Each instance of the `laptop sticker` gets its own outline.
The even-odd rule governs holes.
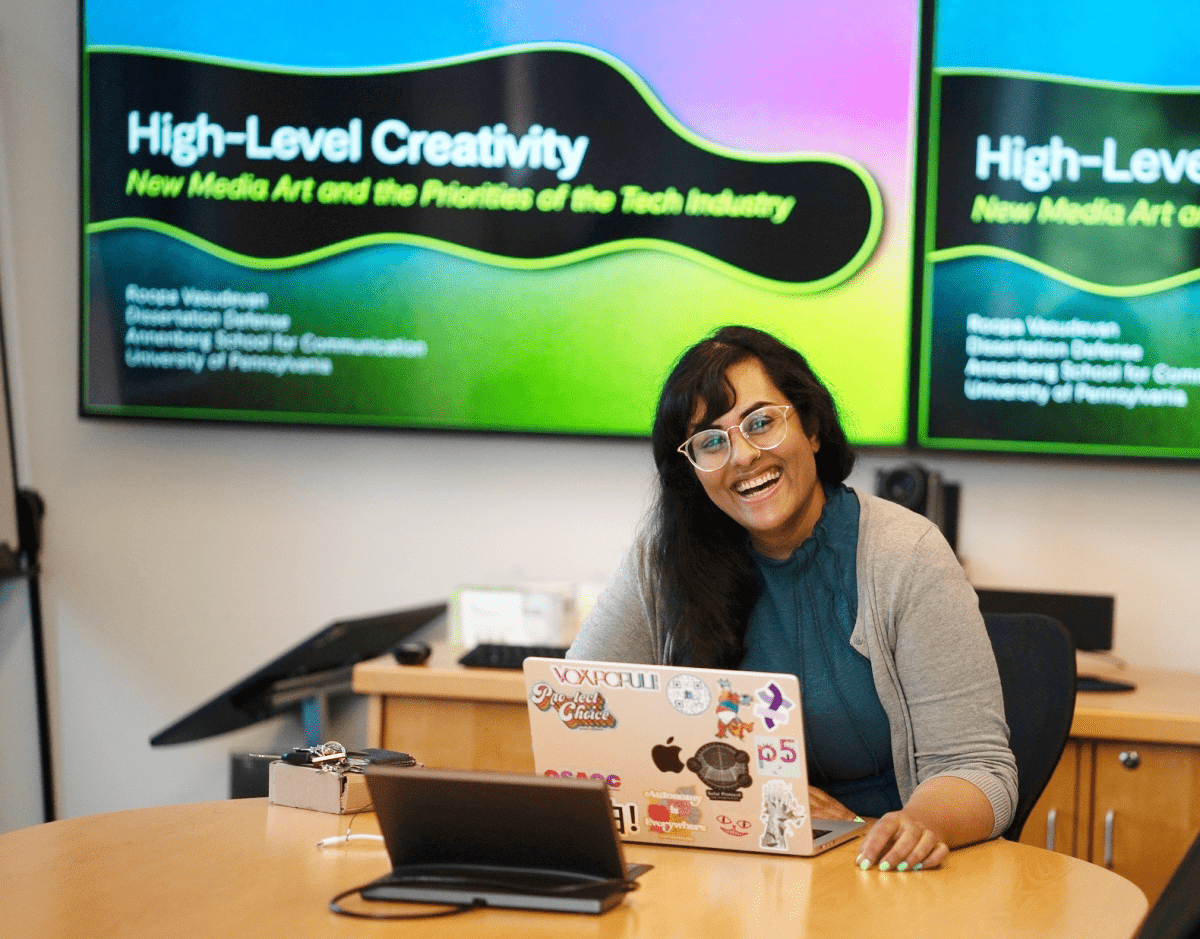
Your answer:
[[[755,735],[754,740],[757,757],[757,767],[760,773],[771,776],[801,778],[802,774],[801,757],[796,740],[792,738],[759,736]]]
[[[674,708],[682,714],[692,716],[704,713],[708,708],[712,698],[711,692],[707,685],[699,678],[688,674],[682,674],[671,677],[666,686],[665,693],[668,700]]]
[[[629,668],[618,669],[614,668],[578,667],[573,665],[553,664],[550,669],[555,680],[564,685],[585,686],[594,686],[598,688],[623,689],[630,689],[654,692],[659,690],[659,675],[652,671]]]
[[[596,772],[590,774],[586,772],[558,771],[548,769],[542,774],[546,776],[552,776],[565,778],[594,779],[604,781],[610,790],[619,790],[621,786],[621,777],[614,773],[607,774]]]
[[[721,678],[718,683],[721,689],[717,697],[716,712],[718,723],[716,737],[725,737],[728,733],[741,739],[746,732],[752,731],[754,722],[743,722],[739,716],[739,707],[752,705],[753,701],[750,695],[740,694],[732,690],[729,679]]]
[[[553,710],[568,729],[603,729],[615,727],[618,720],[608,709],[603,695],[597,691],[580,691],[569,693],[556,691],[546,682],[539,682],[531,689],[530,700],[542,712]]]
[[[803,824],[805,813],[804,808],[796,798],[791,784],[779,779],[773,779],[765,782],[761,790],[762,804],[760,816],[765,825],[760,841],[761,848],[786,851],[788,847],[788,838],[793,828]]]
[[[638,811],[636,802],[623,803],[612,801],[612,807],[617,830],[620,835],[633,834],[638,833]]]
[[[724,833],[734,837],[745,837],[749,835],[753,827],[753,823],[744,819],[734,819],[725,814],[717,815],[717,822],[719,826]]]
[[[723,742],[711,742],[701,746],[686,763],[687,768],[698,776],[707,787],[706,795],[715,801],[740,801],[744,796],[739,790],[750,786],[754,782],[748,771],[749,754]]]
[[[664,744],[655,744],[651,750],[651,759],[658,770],[662,772],[679,773],[683,771],[684,765],[679,755],[681,750],[681,746],[673,744],[674,737],[670,736]]]
[[[787,698],[783,691],[773,680],[762,688],[756,689],[754,696],[756,702],[753,707],[753,714],[762,719],[764,726],[768,731],[774,730],[776,726],[786,724],[789,716],[789,711],[795,707],[795,702]]]
[[[683,840],[693,840],[693,832],[708,830],[701,822],[701,812],[699,807],[702,797],[696,794],[693,787],[681,787],[673,792],[660,790],[649,790],[644,793],[647,803],[645,815],[646,825],[650,830],[663,836]]]

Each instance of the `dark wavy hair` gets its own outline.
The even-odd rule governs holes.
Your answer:
[[[694,426],[707,426],[734,406],[736,394],[726,374],[731,366],[755,358],[796,411],[807,436],[817,435],[821,444],[815,456],[817,476],[827,488],[845,481],[856,460],[839,419],[834,399],[800,353],[764,331],[742,326],[725,326],[685,351],[667,377],[658,403],[651,437],[659,484],[657,498],[649,519],[650,561],[666,615],[667,661],[704,667],[734,667],[741,661],[747,620],[762,587],[746,531],[710,500],[689,461],[677,449]],[[699,407],[702,412],[698,421],[692,421]]]

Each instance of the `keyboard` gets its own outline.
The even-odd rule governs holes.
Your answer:
[[[467,652],[456,661],[463,666],[520,670],[526,657],[542,657],[565,658],[566,647],[549,646],[516,645],[484,643],[476,646]]]
[[[1114,679],[1106,679],[1095,675],[1079,674],[1076,681],[1077,691],[1094,692],[1122,692],[1135,690],[1136,685],[1130,682]]]

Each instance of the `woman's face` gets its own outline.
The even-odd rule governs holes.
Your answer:
[[[820,444],[816,435],[806,436],[794,407],[787,412],[787,436],[775,449],[759,450],[750,445],[736,425],[749,413],[765,405],[790,405],[789,401],[775,385],[757,359],[749,359],[731,366],[726,374],[736,396],[732,408],[710,425],[729,431],[731,440],[730,460],[712,473],[694,469],[706,492],[715,505],[748,531],[754,549],[767,556],[783,560],[811,534],[826,501],[817,473],[814,458]],[[706,428],[698,423],[704,408],[701,404],[694,415],[689,435]]]

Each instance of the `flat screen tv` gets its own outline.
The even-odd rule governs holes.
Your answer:
[[[735,4],[458,0],[416,5],[354,0],[333,5],[306,0],[86,0],[82,6],[82,302],[80,408],[82,415],[630,436],[647,434],[660,381],[683,347],[733,321],[766,328],[797,345],[836,391],[853,440],[868,445],[901,445],[907,437],[919,0],[879,0],[841,5],[818,0],[749,0]]]
[[[939,0],[934,11],[923,281],[916,442],[927,448],[1124,457],[1200,459],[1200,64],[1191,35],[1196,9],[1192,0],[1148,0],[1133,7],[1113,0],[1015,0],[1001,4]]]

